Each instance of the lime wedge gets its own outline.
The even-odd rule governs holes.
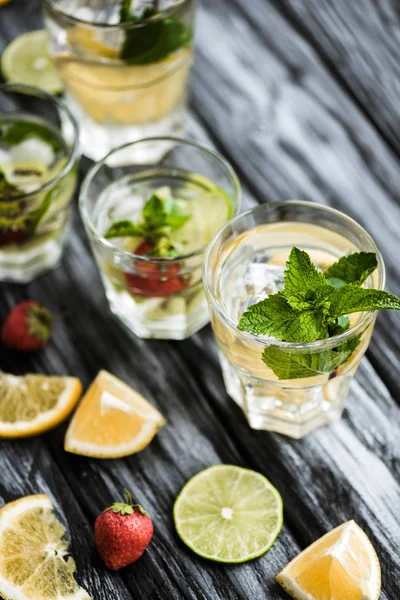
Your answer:
[[[23,34],[12,41],[4,51],[1,57],[1,69],[4,77],[8,82],[24,84],[35,86],[40,88],[52,94],[57,94],[63,91],[63,87],[62,82],[54,66],[49,53],[48,46],[48,38],[46,30],[38,30]]]
[[[173,241],[184,242],[184,253],[187,254],[200,249],[208,245],[216,233],[233,215],[233,206],[230,197],[221,189],[216,187],[209,191],[204,191],[188,202],[182,200],[182,207],[185,211],[191,217],[183,227],[172,233],[171,238]]]
[[[264,476],[254,471],[230,465],[216,465],[196,474],[183,488],[174,505],[174,519],[177,532],[183,542],[197,554],[208,559],[225,563],[240,563],[259,557],[270,549],[280,532],[283,524],[283,506],[280,494]]]

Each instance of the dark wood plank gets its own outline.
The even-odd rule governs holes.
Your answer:
[[[391,145],[400,153],[400,146],[398,133],[400,125],[400,111],[397,99],[400,92],[400,49],[399,42],[400,14],[399,5],[396,0],[359,0],[352,2],[337,0],[333,3],[328,0],[273,0],[274,5],[296,26],[318,51],[332,72],[336,73],[358,103]]]
[[[53,343],[34,358],[1,353],[1,368],[15,372],[35,371],[78,375],[86,386],[101,368],[109,369],[142,392],[162,410],[169,422],[145,451],[128,459],[108,462],[69,456],[62,449],[65,425],[38,439],[0,444],[0,455],[10,475],[0,475],[0,492],[4,502],[34,491],[50,491],[68,521],[80,578],[96,598],[135,599],[218,599],[264,598],[282,600],[286,597],[274,582],[274,576],[300,549],[342,521],[354,517],[373,538],[383,566],[383,600],[399,598],[398,550],[400,534],[396,511],[400,498],[398,369],[399,321],[398,315],[381,315],[368,361],[364,360],[343,420],[296,442],[270,433],[250,431],[241,412],[225,394],[210,327],[183,343],[145,342],[130,335],[110,314],[75,206],[68,246],[61,268],[27,286],[0,286],[0,319],[16,301],[32,295],[60,313],[67,307],[69,316],[57,324]],[[344,210],[366,225],[381,246],[389,267],[389,286],[400,293],[400,271],[397,265],[399,208],[396,202],[400,181],[399,160],[356,101],[316,49],[300,29],[265,0],[200,1],[197,38],[198,52],[192,85],[194,117],[190,122],[190,134],[214,145],[232,161],[241,176],[245,192],[245,208],[257,202],[299,197],[323,202]],[[270,553],[261,559],[239,567],[218,566],[196,558],[176,539],[171,516],[172,503],[184,482],[201,468],[219,462],[239,463],[262,472],[282,491],[286,509],[284,530]],[[96,514],[127,486],[154,516],[156,530],[154,542],[139,563],[117,574],[109,574],[95,557],[91,528]],[[38,0],[18,0],[0,9],[0,48],[18,33],[41,26]],[[90,163],[82,161],[82,175]],[[395,39],[392,29],[388,28],[388,38]]]

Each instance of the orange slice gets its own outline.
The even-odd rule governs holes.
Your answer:
[[[81,382],[76,378],[30,374],[23,376],[17,376],[5,373],[0,373],[0,437],[12,438],[36,435],[55,427],[71,413],[81,395],[82,389]]]
[[[116,458],[125,456],[138,452],[149,444],[160,427],[166,422],[160,412],[139,394],[118,378],[105,371],[100,372],[86,393],[75,414],[68,429],[65,440],[65,451],[86,456],[101,458]]]
[[[381,574],[379,561],[375,551],[369,539],[363,530],[352,520],[331,531],[307,548],[288,564],[277,577],[278,582],[295,600],[378,600],[381,586]]]

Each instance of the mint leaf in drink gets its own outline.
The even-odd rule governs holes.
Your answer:
[[[238,329],[256,335],[270,336],[286,342],[307,343],[340,335],[349,329],[350,323],[347,315],[357,312],[372,311],[382,309],[400,310],[400,298],[381,290],[377,290],[359,287],[377,267],[376,256],[371,253],[358,253],[344,257],[335,263],[323,275],[315,266],[306,252],[293,247],[287,265],[284,283],[284,289],[249,307],[239,320]],[[298,377],[306,377],[333,370],[346,361],[359,343],[359,335],[333,350],[308,353],[271,346],[267,346],[263,354],[263,360],[280,379],[292,379]]]
[[[137,237],[145,239],[151,246],[151,256],[164,258],[178,256],[184,254],[184,240],[178,241],[171,239],[171,234],[181,228],[191,217],[184,212],[180,204],[179,200],[172,198],[169,192],[169,188],[160,188],[159,192],[152,195],[145,204],[142,210],[142,220],[138,223],[134,223],[129,220],[124,220],[113,223],[109,229],[105,234],[105,238],[109,239],[117,237]]]
[[[246,331],[255,335],[271,336],[287,342],[296,342],[300,340],[306,342],[316,341],[325,332],[325,337],[327,334],[327,329],[324,323],[324,315],[322,311],[313,308],[301,311],[296,310],[290,306],[289,302],[282,293],[278,293],[272,295],[258,303],[250,306],[240,319],[238,326],[239,330]]]
[[[131,22],[139,26],[125,31],[125,40],[120,51],[120,58],[129,64],[143,65],[158,62],[181,48],[192,45],[192,30],[175,17],[162,17],[158,10],[146,8],[141,15],[131,15],[131,0],[123,0],[120,10],[120,22]]]
[[[173,230],[176,230],[182,227],[191,217],[185,214],[175,199],[170,196],[165,197],[155,194],[154,193],[146,203],[143,209],[143,216],[147,227],[155,229],[169,227]]]
[[[135,225],[132,221],[128,220],[122,220],[112,224],[108,231],[105,233],[104,238],[109,239],[119,237],[144,237],[145,233],[145,229],[140,225]]]
[[[378,265],[375,253],[359,252],[343,257],[332,265],[325,271],[324,275],[330,285],[337,287],[350,283],[360,285],[374,272]]]
[[[350,321],[348,317],[342,316],[337,318],[336,318],[334,322],[329,324],[328,327],[329,337],[331,337],[342,334],[343,333],[348,330],[350,323]]]
[[[336,290],[332,296],[329,314],[331,320],[341,316],[357,312],[371,311],[385,309],[400,310],[400,299],[396,296],[382,290],[360,288],[353,284],[347,284]]]
[[[315,267],[311,261],[310,256],[305,252],[293,246],[289,258],[286,264],[284,294],[288,297],[304,292],[314,291],[327,285],[324,275]]]
[[[265,348],[262,355],[262,360],[274,373],[280,380],[284,380],[304,378],[330,373],[346,362],[360,343],[361,336],[358,335],[342,344],[337,348],[310,353],[310,352],[302,353],[272,345]]]
[[[28,139],[38,139],[49,145],[55,153],[59,152],[62,148],[61,144],[57,139],[45,126],[35,122],[26,122],[22,121],[7,123],[0,121],[0,141],[11,147],[16,145]]]

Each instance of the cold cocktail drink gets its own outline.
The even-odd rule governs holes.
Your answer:
[[[351,381],[367,348],[375,320],[376,312],[356,312],[349,306],[349,315],[338,315],[341,311],[338,301],[346,292],[359,294],[358,289],[383,288],[385,277],[383,261],[371,237],[355,222],[341,213],[318,205],[297,202],[273,205],[264,205],[229,222],[211,243],[206,257],[204,277],[216,340],[219,347],[222,368],[228,393],[243,408],[252,428],[275,430],[293,437],[300,437],[317,427],[341,416]],[[356,282],[354,273],[346,274],[348,283],[336,277],[340,269],[331,267],[340,259],[352,255],[367,264]],[[381,308],[399,308],[394,299],[393,306],[386,305]],[[287,277],[289,257],[292,271]],[[304,251],[308,254],[315,268],[307,260]],[[269,335],[259,333],[265,330],[271,331]]]
[[[118,149],[92,169],[83,185],[80,202],[82,215],[89,234],[112,311],[139,337],[182,339],[194,333],[208,322],[209,318],[201,276],[201,270],[205,248],[216,232],[237,211],[240,200],[240,188],[234,172],[222,158],[207,149],[187,141],[166,139],[149,139],[132,144],[129,150],[132,156],[137,150],[138,162],[133,161],[129,166],[113,168],[116,153],[125,152],[126,148]],[[144,154],[148,157],[145,164],[141,159]]]
[[[194,0],[169,0],[132,2],[124,0],[120,2],[97,2],[62,0],[44,0],[45,20],[50,36],[50,49],[56,66],[65,85],[67,103],[80,125],[84,154],[97,160],[104,157],[111,149],[140,138],[158,135],[180,135],[183,130],[186,107],[188,79],[192,62]]]

